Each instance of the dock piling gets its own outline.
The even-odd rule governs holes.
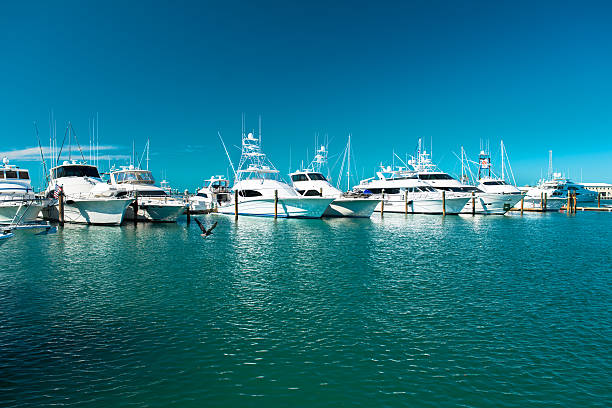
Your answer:
[[[524,205],[524,195],[521,200],[521,205],[520,207],[521,215],[523,215]]]
[[[472,215],[475,215],[476,211],[475,210],[475,193],[476,192],[472,191],[472,195],[471,199],[472,203]]]
[[[64,214],[64,196],[63,189],[60,189],[60,191],[58,197],[58,210],[59,214],[58,219],[60,227],[61,226],[63,226],[65,221]]]
[[[381,218],[384,214],[384,189],[382,189],[382,193],[381,208]]]
[[[405,213],[407,216],[408,212],[408,197],[407,199],[408,195],[406,190],[404,197],[405,205]]]
[[[446,192],[444,189],[442,192],[442,215],[445,216],[446,214]]]
[[[597,199],[597,208],[600,208],[600,202],[601,192],[598,192]]]
[[[135,198],[133,204],[132,202],[134,216],[133,223],[134,221],[134,225],[136,225],[138,221],[138,213],[139,209],[138,198],[138,193],[136,190],[135,194]]]
[[[274,193],[274,218],[276,219],[278,215],[278,190],[275,190]]]
[[[238,194],[237,190],[235,191],[234,192],[234,208],[235,218],[237,221],[238,217]]]
[[[544,199],[543,210],[546,211],[547,211],[547,193],[544,193]]]

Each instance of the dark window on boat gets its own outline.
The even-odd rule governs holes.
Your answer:
[[[10,170],[12,171],[6,171],[5,173],[5,177],[8,179],[16,179],[17,177],[17,173],[18,172]]]
[[[308,179],[305,174],[295,174],[291,176],[292,181],[296,182],[299,181],[308,181]]]
[[[384,189],[384,193],[387,194],[399,194],[400,192],[400,188],[390,188],[388,189]]]
[[[165,191],[161,190],[162,191],[156,190],[152,190],[150,191],[138,191],[138,195],[144,197],[163,197],[167,196],[167,193]]]
[[[502,181],[487,181],[482,183],[484,184],[482,185],[503,185],[506,183]]]
[[[320,192],[315,190],[308,190],[302,195],[307,196],[321,196]]]
[[[450,175],[446,174],[419,174],[419,178],[423,180],[451,180],[453,179]]]
[[[254,190],[240,190],[239,193],[240,196],[245,197],[256,197],[261,196],[263,195],[259,192]]]
[[[22,179],[28,180],[29,179],[29,175],[27,171],[19,171],[19,178]]]
[[[0,171],[0,179],[4,179],[5,178],[4,173],[4,171]]]
[[[197,196],[206,198],[208,197],[207,194],[203,193],[198,193]]]
[[[382,189],[378,188],[369,188],[365,190],[364,193],[369,194],[381,194]]]
[[[326,181],[326,178],[320,173],[308,173],[308,177],[312,180],[319,180]]]
[[[95,167],[91,166],[69,165],[59,167],[54,170],[54,178],[69,177],[85,177],[100,178],[98,171]]]

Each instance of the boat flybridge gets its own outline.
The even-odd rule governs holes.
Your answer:
[[[204,181],[204,187],[197,190],[197,193],[189,199],[189,207],[191,211],[209,211],[214,209],[221,205],[229,203],[231,200],[231,196],[229,186],[229,181],[224,176],[220,175],[218,176],[214,176]]]
[[[408,165],[416,172],[418,178],[426,182],[438,190],[462,194],[469,198],[461,213],[494,214],[503,215],[513,207],[511,204],[515,197],[508,197],[495,193],[484,191],[475,186],[465,184],[454,178],[450,175],[438,169],[436,165],[432,162],[430,153],[423,149],[421,140],[419,138],[417,156],[412,158],[408,161]],[[472,193],[474,197],[475,211],[472,210]],[[464,177],[463,181],[467,181]]]
[[[516,186],[505,181],[505,166],[503,161],[505,150],[503,143],[501,141],[502,157],[502,178],[496,178],[492,171],[492,164],[490,154],[484,150],[480,151],[478,163],[478,183],[477,188],[481,191],[487,194],[494,194],[505,201],[503,204],[504,208],[512,208],[525,196]],[[486,208],[480,200],[480,207]],[[477,201],[477,213],[479,209]]]
[[[291,181],[294,187],[299,194],[304,197],[320,197],[333,198],[334,200],[325,211],[323,216],[328,217],[352,217],[369,218],[380,201],[380,200],[363,194],[352,192],[343,193],[341,190],[333,186],[323,174],[321,170],[327,163],[327,156],[328,152],[326,146],[322,146],[316,152],[314,159],[306,169],[297,171],[290,174]]]
[[[134,200],[118,194],[117,188],[102,181],[96,166],[74,160],[70,160],[51,168],[49,184],[45,192],[46,197],[53,200],[52,204],[42,209],[45,219],[59,221],[59,212],[57,196],[56,192],[61,190],[65,196],[64,215],[64,222],[109,225],[119,225],[123,220],[127,208]]]
[[[9,159],[5,157],[0,168],[0,224],[30,223],[35,222],[42,208],[48,204],[47,200],[41,199],[35,195],[32,189],[29,171],[10,164]]]
[[[258,138],[252,133],[245,134],[243,124],[242,141],[242,153],[238,168],[235,172],[235,181],[232,189],[238,203],[231,201],[219,206],[218,212],[224,214],[235,214],[237,204],[239,214],[244,215],[270,217],[275,216],[286,218],[320,218],[334,198],[320,197],[305,197],[298,194],[295,189],[281,180],[279,176],[279,172],[267,158],[261,149],[261,129]]]
[[[375,211],[418,214],[459,214],[470,198],[464,193],[447,192],[443,200],[442,193],[427,183],[419,179],[418,175],[404,167],[398,167],[394,169],[390,166],[381,166],[381,170],[376,173],[377,177],[363,180],[353,190],[379,199],[383,202],[378,204]],[[382,207],[384,202],[384,210]]]
[[[136,168],[132,165],[128,166],[122,166],[120,170],[115,170],[110,172],[110,185],[118,191],[118,196],[127,196],[133,199],[137,197],[137,205],[138,203],[137,215],[134,214],[134,206],[130,206],[126,211],[125,220],[134,220],[135,215],[138,220],[157,222],[176,222],[179,216],[183,214],[187,207],[183,201],[168,195],[165,190],[155,185],[155,181],[151,172],[147,169]]]

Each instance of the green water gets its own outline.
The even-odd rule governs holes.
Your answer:
[[[0,406],[46,406],[129,407],[274,406],[541,407],[604,407],[612,405],[611,374],[611,329],[612,213],[580,213],[573,217],[563,214],[456,217],[386,215],[368,220],[277,220],[212,216],[201,218],[205,223],[220,222],[212,237],[202,240],[195,224],[106,227],[68,226],[50,236],[19,235],[0,247]]]

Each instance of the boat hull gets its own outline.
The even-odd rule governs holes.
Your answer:
[[[102,199],[92,198],[90,199],[67,199],[64,206],[64,221],[67,223],[75,223],[99,225],[120,225],[124,218],[127,207],[132,203],[133,199]],[[45,219],[53,221],[59,221],[59,212],[57,204],[46,207],[42,210]]]
[[[0,224],[9,224],[13,222],[26,223],[30,223],[35,222],[44,206],[43,203],[35,202],[30,205],[26,203],[14,203],[8,204],[4,203],[0,204]]]
[[[13,233],[9,232],[7,233],[0,233],[0,245],[7,242],[10,237],[11,239],[14,235]]]
[[[276,208],[276,216],[279,218],[321,218],[325,211],[334,199],[330,198],[311,197],[305,198],[295,197],[297,198],[279,198]],[[266,217],[275,217],[275,202],[274,198],[266,199],[260,198],[243,200],[238,202],[238,215]],[[218,207],[218,212],[222,214],[231,215],[235,215],[235,207],[233,203]]]
[[[363,218],[369,218],[381,200],[362,198],[347,198],[341,197],[333,201],[325,211],[323,215],[325,217],[340,217]]]
[[[139,204],[138,215],[137,221],[162,222],[176,222],[179,217],[183,214],[187,207],[183,205],[167,204]],[[134,209],[132,205],[127,207],[124,220],[129,221],[134,221]]]
[[[546,211],[559,211],[567,202],[567,198],[551,197],[546,199]],[[537,197],[525,197],[523,205],[523,209],[529,209],[542,210],[542,205],[541,198]],[[516,206],[520,209],[520,204]]]
[[[384,212],[418,214],[441,214],[445,213],[449,215],[459,214],[466,204],[469,198],[463,197],[454,197],[452,198],[445,198],[445,205],[441,199],[423,199],[408,201],[407,203],[403,200],[384,199]],[[376,207],[375,212],[381,212],[382,208],[382,203],[379,203]]]
[[[481,193],[474,196],[475,210],[475,214],[494,215],[503,215],[515,206],[520,201],[523,196],[522,194],[505,194]],[[471,196],[461,212],[463,214],[471,214],[473,213]]]

